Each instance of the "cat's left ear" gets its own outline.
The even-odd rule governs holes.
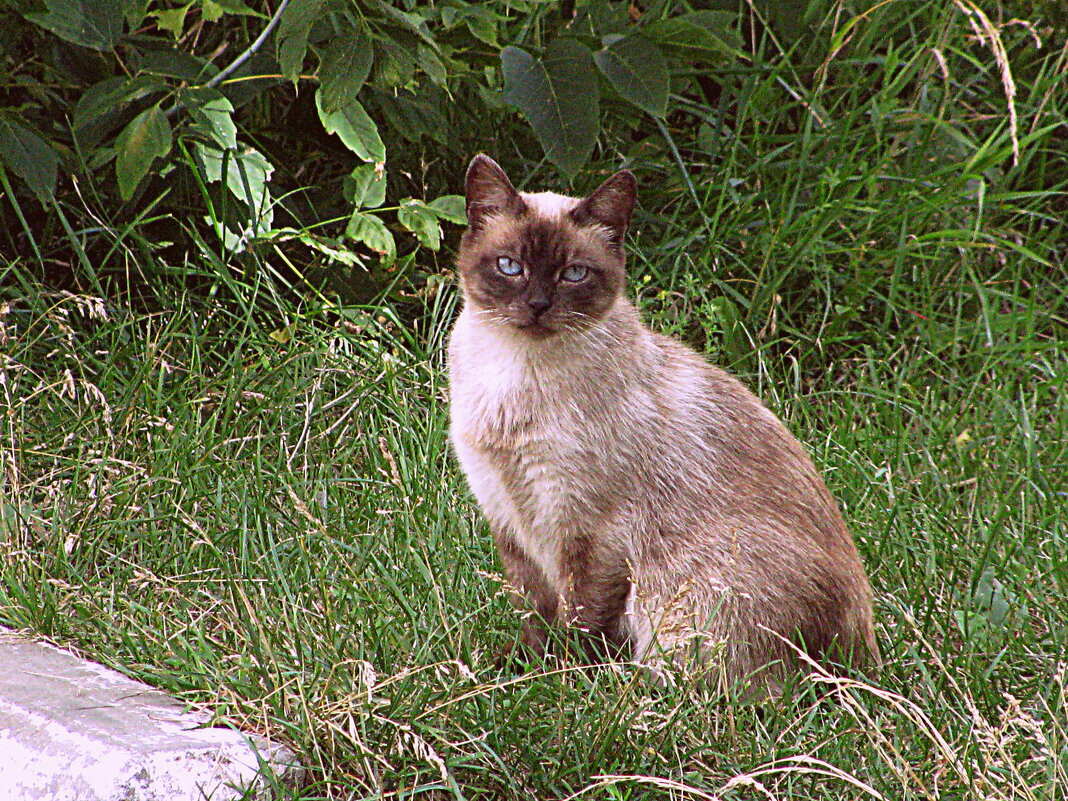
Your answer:
[[[636,199],[637,187],[635,176],[628,170],[621,170],[605,181],[590,195],[569,212],[569,216],[579,225],[597,225],[603,227],[608,234],[612,245],[617,248],[621,248],[624,237]]]

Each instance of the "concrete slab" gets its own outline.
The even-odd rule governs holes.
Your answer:
[[[207,715],[188,711],[180,702],[140,682],[46,644],[32,641],[0,626],[0,799],[6,801],[217,801],[273,798],[272,788],[297,785],[304,774],[291,751],[281,745],[227,728],[209,727]]]

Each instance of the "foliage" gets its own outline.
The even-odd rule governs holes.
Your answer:
[[[367,103],[405,137],[441,139],[446,128],[440,110],[447,90],[440,45],[427,28],[427,20],[387,5],[293,0],[261,13],[238,0],[190,2],[177,7],[159,3],[82,3],[77,0],[48,0],[42,7],[25,1],[6,15],[13,42],[5,61],[10,81],[27,88],[0,116],[0,162],[55,215],[78,214],[103,222],[113,237],[129,237],[129,227],[156,223],[171,240],[192,236],[203,248],[206,229],[215,231],[227,255],[244,252],[251,242],[301,241],[335,263],[367,264],[367,257],[342,246],[340,232],[378,254],[395,255],[394,235],[374,209],[385,204],[386,152],[377,124],[363,107]],[[275,174],[284,153],[277,135],[280,111],[293,102],[282,87],[285,78],[296,88],[313,82],[316,118],[298,120],[301,153],[333,133],[352,156],[331,161],[360,161],[346,181],[337,175],[333,181],[346,203],[302,203]],[[396,218],[401,228],[418,231],[425,247],[437,248],[439,215],[425,203]],[[297,219],[308,211],[335,236],[312,233]],[[370,225],[328,223],[342,212],[375,220]],[[94,280],[109,267],[106,257],[83,266]],[[24,221],[24,238],[36,247],[43,232]],[[137,244],[156,251],[155,237],[145,236]],[[164,223],[172,214],[183,221],[176,226]],[[305,60],[312,64],[312,75],[305,77]],[[263,47],[263,34],[273,34],[273,40]],[[214,62],[231,59],[223,70]]]
[[[415,243],[433,252],[440,247],[442,221],[455,222],[456,198],[444,193],[438,206],[429,200],[444,188],[439,175],[427,185],[418,178],[430,153],[460,165],[470,156],[471,131],[500,150],[507,140],[493,136],[512,105],[524,111],[549,159],[570,177],[589,159],[602,126],[597,99],[607,91],[624,101],[631,126],[646,114],[661,120],[669,108],[669,85],[683,79],[682,63],[721,64],[736,52],[735,13],[685,10],[667,2],[632,20],[623,4],[597,0],[565,20],[554,4],[529,0],[487,3],[395,4],[360,0],[290,0],[254,8],[239,0],[84,2],[80,0],[21,0],[2,12],[9,43],[3,63],[10,92],[0,109],[0,166],[16,180],[8,192],[22,232],[8,235],[19,253],[35,252],[38,267],[75,256],[80,267],[74,285],[98,286],[104,276],[130,273],[122,252],[131,246],[161,263],[174,260],[166,245],[188,240],[219,253],[221,261],[262,265],[262,255],[284,244],[285,262],[321,259],[338,271],[357,265],[388,280],[398,253],[410,254]],[[326,172],[309,182],[301,173],[309,163]],[[395,232],[414,235],[398,247]],[[293,251],[296,242],[308,249],[303,258]]]
[[[0,622],[42,634],[210,709],[222,721],[263,731],[295,745],[316,781],[294,798],[719,798],[1064,799],[1068,781],[1068,567],[1063,509],[1068,459],[1068,223],[1068,50],[1056,3],[748,3],[738,6],[665,4],[577,3],[566,20],[555,3],[384,4],[291,0],[262,49],[214,87],[208,84],[261,34],[279,8],[230,1],[159,4],[21,0],[4,11],[0,290]],[[876,589],[878,634],[887,664],[872,686],[813,676],[773,705],[726,700],[684,674],[673,687],[651,688],[631,664],[589,671],[551,662],[516,676],[495,664],[517,631],[485,527],[448,455],[441,351],[458,296],[437,258],[464,217],[458,182],[473,151],[487,150],[538,188],[586,163],[575,183],[584,190],[624,163],[640,176],[640,206],[629,242],[633,292],[647,319],[738,371],[806,443],[843,506]],[[537,92],[571,92],[557,109]]]
[[[962,238],[962,247],[978,247],[1061,214],[1063,194],[1046,194],[1041,218],[1016,215],[1013,199],[1033,186],[1055,191],[1065,180],[1057,166],[1061,58],[1053,45],[1064,32],[1043,22],[1004,24],[1012,9],[987,14],[968,0],[910,8],[885,3],[865,12],[823,2],[745,5],[658,2],[641,9],[621,2],[386,3],[351,0],[302,0],[253,8],[235,0],[179,4],[20,0],[3,10],[6,91],[0,99],[0,173],[7,198],[0,206],[7,249],[53,287],[156,294],[175,279],[213,294],[232,277],[260,271],[300,294],[321,292],[363,302],[385,292],[404,305],[438,279],[442,225],[461,222],[460,179],[472,152],[490,150],[515,174],[546,184],[545,160],[567,180],[591,159],[632,166],[643,180],[644,221],[651,230],[682,213],[697,221],[689,233],[699,274],[710,266],[722,314],[751,323],[771,319],[778,304],[822,319],[831,339],[850,336],[851,320],[900,290],[904,250],[891,263],[871,263],[859,232],[885,211],[888,181],[911,186],[912,227],[918,231],[962,230],[940,210],[967,207],[979,191],[985,225]],[[799,178],[790,196],[775,199],[781,214],[815,192],[823,200],[795,232],[764,223],[760,189],[785,170]],[[738,253],[784,249],[792,269],[770,283]],[[713,198],[739,212],[725,230],[705,211]],[[821,236],[838,240],[835,252],[817,264],[810,245]],[[933,180],[947,203],[923,203]],[[927,239],[905,240],[923,263]]]

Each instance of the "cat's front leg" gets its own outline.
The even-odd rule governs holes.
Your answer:
[[[628,644],[626,631],[623,622],[627,599],[630,593],[631,581],[626,560],[606,550],[603,541],[592,537],[574,536],[569,538],[561,552],[561,574],[567,577],[566,599],[559,618],[564,624],[582,633],[581,644],[586,656],[592,660],[615,659],[625,655]]]
[[[529,611],[524,618],[519,640],[520,653],[510,652],[502,655],[501,661],[510,661],[516,657],[542,657],[545,653],[549,642],[548,625],[557,618],[559,602],[558,595],[552,588],[538,565],[526,555],[507,527],[492,523],[491,528],[504,569],[513,603],[517,608]]]

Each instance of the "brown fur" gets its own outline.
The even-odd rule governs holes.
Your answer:
[[[647,330],[626,298],[622,243],[637,189],[630,172],[617,173],[585,200],[516,192],[496,163],[481,155],[469,167],[467,197],[469,222],[457,259],[465,304],[449,343],[452,439],[470,484],[489,520],[507,574],[519,597],[537,613],[525,624],[522,642],[537,653],[546,647],[545,622],[574,626],[592,635],[591,641],[651,663],[697,646],[701,654],[721,653],[726,678],[739,681],[767,667],[762,680],[773,685],[796,660],[784,637],[821,661],[864,666],[875,658],[870,586],[838,508],[799,442],[741,383],[679,343]],[[501,255],[520,263],[523,274],[509,277],[497,267]],[[568,282],[560,272],[574,263],[588,267],[585,279]]]

